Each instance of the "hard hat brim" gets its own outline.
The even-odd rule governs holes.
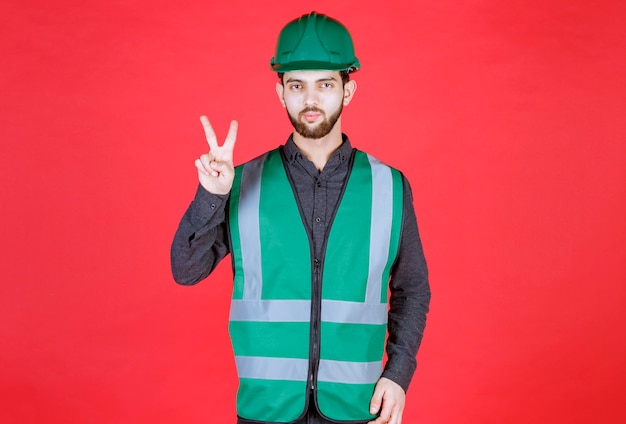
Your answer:
[[[340,64],[326,62],[312,61],[305,61],[293,62],[286,64],[279,64],[275,63],[273,58],[270,65],[273,71],[278,72],[287,72],[300,71],[315,70],[338,71],[345,71],[354,72],[358,70],[360,66],[358,60],[355,62]]]

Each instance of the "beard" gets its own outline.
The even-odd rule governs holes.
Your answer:
[[[318,108],[314,107],[308,107],[299,112],[297,118],[292,116],[287,110],[290,121],[296,132],[305,138],[312,139],[319,139],[324,137],[329,134],[334,127],[341,114],[343,108],[343,104],[341,104],[337,111],[327,118],[325,112]],[[302,121],[302,116],[308,112],[320,113],[323,119],[321,122],[314,126],[310,126]]]

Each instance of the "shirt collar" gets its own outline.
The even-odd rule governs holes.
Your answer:
[[[334,162],[335,160],[340,164],[346,162],[350,157],[352,153],[352,147],[349,139],[347,135],[342,133],[342,137],[343,141],[341,145],[331,156],[328,162]],[[290,135],[284,146],[285,157],[289,164],[291,164],[298,159],[298,155],[303,156],[300,150],[293,140],[293,136]]]

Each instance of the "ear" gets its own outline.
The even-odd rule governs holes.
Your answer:
[[[346,106],[350,103],[355,93],[357,88],[357,84],[355,80],[349,80],[344,86],[344,94],[343,105]]]
[[[281,82],[277,82],[276,85],[276,91],[280,101],[284,109],[286,106],[283,95],[284,93],[284,87],[282,83]]]

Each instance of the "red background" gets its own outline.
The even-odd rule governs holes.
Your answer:
[[[404,423],[626,423],[626,338],[624,334],[626,295],[626,91],[625,2],[566,0],[342,2],[208,1],[44,1],[4,0],[0,6],[0,102],[1,172],[0,423],[186,423],[233,422],[236,379],[226,328],[231,275],[228,260],[209,279],[194,287],[176,286],[169,272],[169,245],[178,222],[194,193],[197,182],[193,160],[207,149],[198,115],[207,113],[222,138],[232,117],[241,121],[235,161],[239,163],[283,142],[291,129],[274,91],[275,75],[267,68],[278,32],[285,22],[313,9],[341,19],[352,31],[363,68],[355,77],[360,87],[344,118],[344,128],[355,145],[404,170],[412,184],[420,228],[430,268],[433,298],[424,342],[418,356],[419,367],[409,391]]]

